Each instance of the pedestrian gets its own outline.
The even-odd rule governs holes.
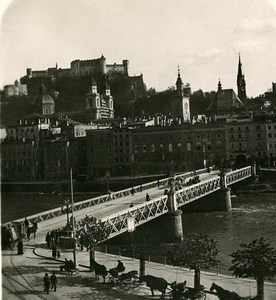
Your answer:
[[[81,248],[81,252],[83,250],[84,246],[84,238],[83,234],[81,234],[79,242]]]
[[[18,250],[17,254],[19,255],[23,255],[24,254],[23,249],[23,241],[20,239],[17,245]]]
[[[159,189],[159,187],[160,183],[158,178],[157,185]]]
[[[134,205],[132,202],[130,205],[130,207],[131,209]]]
[[[57,249],[55,244],[53,244],[52,249],[52,256],[55,260],[56,259],[57,253]]]
[[[125,269],[124,265],[123,264],[120,260],[116,261],[118,262],[117,267],[116,266],[118,273],[119,271],[119,273],[124,271]]]
[[[60,250],[57,250],[57,254],[56,254],[58,259],[61,257]]]
[[[54,231],[54,243],[57,244],[58,242],[58,232],[56,228]]]
[[[140,186],[140,190],[142,193],[143,189],[142,185],[140,185]]]
[[[26,232],[29,226],[29,222],[26,216],[24,222]]]
[[[44,280],[43,278],[44,282],[44,292],[47,292],[48,295],[49,293],[50,284],[50,280],[48,274],[49,273],[45,273]]]
[[[148,193],[146,195],[146,201],[150,201],[150,197]]]
[[[54,290],[54,292],[56,292],[57,282],[57,278],[55,274],[55,273],[54,271],[50,278],[51,286],[51,290],[55,289]]]
[[[135,193],[133,188],[132,187],[131,192],[132,196],[134,196],[134,192]]]
[[[45,240],[47,243],[48,248],[52,247],[51,246],[51,236],[49,232],[48,232],[46,236]]]

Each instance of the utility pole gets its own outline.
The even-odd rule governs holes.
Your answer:
[[[75,226],[74,211],[74,207],[73,190],[73,180],[72,171],[72,167],[70,168],[70,172],[71,190],[71,199],[72,217],[72,221],[73,239],[73,260],[75,267],[76,269],[77,267],[76,248],[76,235]]]

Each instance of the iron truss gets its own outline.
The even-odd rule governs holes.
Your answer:
[[[128,221],[130,218],[134,220],[135,227],[140,225],[153,219],[168,212],[168,208],[167,203],[168,198],[167,195],[150,201],[135,207],[123,211],[116,215],[110,216],[106,218],[101,219],[101,221],[106,227],[110,238],[114,237],[128,230]]]
[[[93,198],[88,199],[80,202],[74,203],[74,211],[80,210],[89,207],[123,197],[131,194],[132,188],[122,190],[115,192],[113,192]],[[40,222],[55,218],[63,215],[63,214],[60,208],[56,208],[51,210],[45,211],[41,213],[33,215],[27,217],[30,222],[32,223],[36,222]],[[158,180],[140,185],[134,186],[133,188],[134,192],[138,192],[154,188],[158,186]],[[194,176],[194,172],[188,172],[174,176],[176,177],[184,179]],[[21,218],[5,224],[3,225],[9,225],[12,223],[19,223],[24,224],[24,218]],[[160,179],[159,182],[160,185],[168,185],[169,177],[164,179]],[[197,170],[197,174],[205,173],[208,169],[201,169]]]
[[[252,176],[252,170],[251,166],[247,167],[246,167],[226,173],[226,184],[227,186],[233,184],[237,182],[245,179]]]
[[[102,220],[106,225],[111,236],[115,236],[127,230],[127,221],[130,216],[134,218],[135,225],[140,225],[167,212],[168,211],[167,200],[167,196],[163,196],[140,205],[121,212],[115,216],[110,216],[107,218]],[[220,189],[221,185],[220,179],[218,176],[217,178],[198,183],[188,187],[185,187],[175,192],[175,195],[177,206],[181,206]],[[127,189],[79,202],[74,204],[74,211],[80,210],[92,206],[103,203],[129,195],[131,192],[132,188]],[[251,176],[251,167],[247,167],[229,172],[225,176],[226,184],[229,185],[249,177]],[[44,221],[64,215],[59,207],[43,213],[29,216],[28,219],[31,223]],[[141,191],[156,187],[159,184],[157,180],[149,183],[133,187],[134,191]],[[195,175],[193,171],[186,173],[174,176],[174,179],[180,179],[184,180]],[[169,178],[158,180],[160,185],[168,185]],[[24,218],[22,218],[11,222],[24,224]],[[207,171],[206,169],[197,170],[197,174],[201,174]],[[12,223],[10,222],[5,225]]]

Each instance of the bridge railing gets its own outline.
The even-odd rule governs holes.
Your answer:
[[[218,176],[217,178],[206,180],[202,182],[186,187],[175,192],[176,202],[177,202],[177,206],[181,206],[187,203],[195,200],[203,196],[211,193],[221,188],[220,179]]]
[[[250,166],[248,166],[246,167],[232,171],[229,172],[225,174],[226,179],[225,177],[226,184],[227,186],[231,184],[233,184],[239,181],[244,180],[244,179],[252,176],[252,167]]]
[[[128,231],[128,218],[133,218],[135,226],[140,225],[148,221],[168,212],[168,207],[167,202],[169,196],[165,195],[155,199],[131,208],[121,211],[120,214],[115,214],[107,217],[100,220],[106,227],[110,238],[111,238],[124,232]]]
[[[112,193],[102,195],[97,197],[74,203],[74,211],[80,210],[92,206],[103,203],[126,196],[131,194],[133,188],[134,192],[139,192],[156,187],[158,186],[158,180],[155,181],[139,185],[116,192],[110,192]],[[59,207],[51,210],[46,211],[33,215],[27,217],[31,223],[44,221],[60,216],[64,214]],[[188,172],[173,176],[175,178],[179,177],[185,179],[193,176],[195,172]],[[22,218],[3,224],[4,225],[8,225],[14,222],[24,224],[24,218]],[[159,181],[159,185],[168,185],[169,178],[165,178],[160,180]],[[197,174],[201,174],[207,172],[207,168],[201,169],[196,171]]]

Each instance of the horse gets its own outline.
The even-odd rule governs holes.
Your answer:
[[[210,291],[216,290],[217,294],[217,297],[221,300],[257,300],[259,299],[258,296],[251,297],[251,296],[246,297],[242,297],[237,294],[237,293],[226,290],[219,286],[214,283],[213,283],[210,289]]]
[[[168,284],[166,280],[162,278],[157,277],[149,275],[145,275],[147,276],[141,276],[140,281],[144,281],[148,287],[150,287],[152,295],[153,297],[154,295],[154,294],[153,290],[157,290],[161,292],[161,299],[165,298],[165,292],[167,288]]]
[[[27,237],[29,241],[31,233],[35,234],[34,235],[34,239],[36,237],[36,233],[38,228],[37,222],[34,222],[33,226],[32,227],[28,227],[27,230]]]
[[[92,262],[92,266],[94,270],[96,276],[96,280],[100,280],[99,279],[100,274],[103,278],[103,279],[105,283],[105,278],[108,274],[107,270],[105,266],[98,263],[93,259]]]

